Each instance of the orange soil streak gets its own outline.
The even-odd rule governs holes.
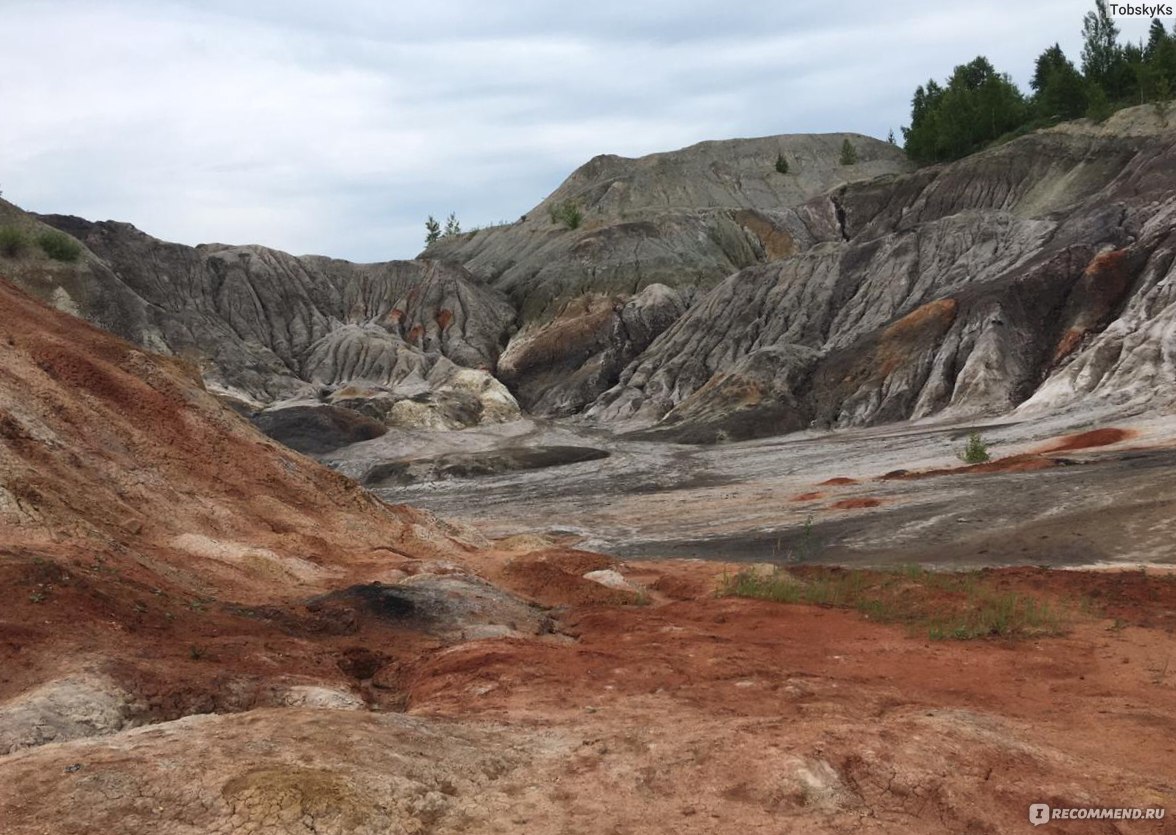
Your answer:
[[[1043,453],[1080,450],[1111,445],[1128,439],[1136,435],[1135,431],[1116,428],[1103,428],[1066,436],[1055,442],[1039,448],[1036,452]]]
[[[829,506],[833,509],[850,510],[877,507],[881,505],[882,501],[878,499],[870,497],[845,499],[834,503]]]

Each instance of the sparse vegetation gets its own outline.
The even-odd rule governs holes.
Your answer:
[[[775,165],[775,169],[778,173],[783,174],[789,173],[789,165],[782,153],[779,153]]]
[[[850,609],[879,622],[905,624],[935,640],[967,640],[990,637],[1026,638],[1061,634],[1064,630],[1063,616],[1056,604],[1025,594],[1001,589],[979,572],[951,573],[931,572],[916,566],[889,571],[859,571],[836,568],[811,568],[802,572],[779,569],[769,572],[749,570],[724,579],[719,595]]]
[[[0,227],[0,255],[10,258],[15,258],[24,254],[29,246],[28,236],[21,228],[14,226]]]
[[[965,463],[971,465],[984,463],[989,461],[991,457],[987,445],[983,440],[979,433],[974,432],[969,435],[963,451],[959,455],[960,459]]]
[[[553,204],[550,208],[550,215],[552,222],[561,225],[570,230],[576,229],[581,225],[583,218],[582,211],[572,199]]]
[[[455,213],[451,212],[446,220],[442,237],[449,237],[461,234],[461,227]]]
[[[841,149],[839,161],[841,165],[846,166],[857,165],[858,157],[856,149],[847,137],[843,142]]]
[[[427,246],[438,240],[441,236],[441,227],[439,222],[430,214],[425,221],[426,235],[425,244]]]
[[[80,245],[66,234],[55,230],[46,230],[37,236],[37,244],[46,255],[59,262],[68,263],[76,262],[82,254],[82,249]]]

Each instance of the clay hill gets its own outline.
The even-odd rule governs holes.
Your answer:
[[[1137,412],[1170,404],[1172,359],[1169,355],[1173,128],[1150,107],[1121,111],[1101,126],[1082,120],[1026,135],[954,163],[914,170],[894,146],[854,135],[786,136],[712,142],[638,159],[597,156],[516,223],[443,238],[414,260],[361,266],[319,257],[296,257],[258,247],[168,245],[124,224],[54,216],[34,218],[4,204],[4,221],[63,229],[87,247],[78,265],[64,265],[31,255],[1,260],[10,277],[33,294],[148,348],[186,358],[199,367],[210,387],[247,410],[284,411],[258,420],[265,430],[296,447],[319,453],[399,427],[458,428],[513,419],[522,411],[542,416],[584,415],[606,427],[649,429],[658,437],[694,442],[778,434],[810,426],[845,427],[932,416],[959,417],[1095,408]],[[859,162],[842,166],[837,151],[848,139]]]
[[[509,833],[846,831],[1003,833],[1026,826],[1028,804],[1171,807],[1176,799],[1172,724],[1176,698],[1168,665],[1176,584],[1161,574],[1008,570],[959,576],[797,571],[786,582],[803,595],[780,602],[743,596],[742,585],[784,581],[774,569],[663,561],[631,565],[534,536],[492,542],[423,513],[382,503],[348,480],[272,442],[205,389],[193,365],[143,350],[0,282],[0,816],[4,835],[43,833]],[[969,616],[953,629],[989,629],[967,641],[947,640],[931,617]],[[1170,832],[1172,820],[1116,823],[1107,832]],[[1089,832],[1086,821],[1054,825],[1053,832]]]

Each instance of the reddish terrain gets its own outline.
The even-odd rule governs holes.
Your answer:
[[[0,832],[9,833],[437,833],[1028,832],[1028,804],[1162,806],[1176,816],[1176,577],[1154,571],[1082,572],[1015,569],[980,573],[974,582],[1053,605],[1064,616],[1060,636],[933,641],[919,624],[881,623],[853,610],[716,596],[737,566],[686,560],[624,564],[534,536],[493,543],[417,511],[385,505],[347,480],[266,440],[202,389],[195,368],[143,353],[68,316],[47,310],[0,282],[0,744]],[[913,579],[896,590],[904,605],[924,610],[956,606],[954,594]],[[1176,832],[1172,816],[1157,824],[1058,822],[1048,832]],[[629,585],[612,589],[583,575],[616,568]],[[796,570],[799,583],[819,584],[838,570]]]

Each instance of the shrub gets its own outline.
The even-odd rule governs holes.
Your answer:
[[[978,433],[973,432],[969,435],[964,449],[959,456],[962,461],[968,464],[979,464],[984,463],[990,460],[990,455],[987,446]]]
[[[843,142],[841,149],[839,163],[844,166],[855,165],[858,161],[857,153],[855,148],[847,137]]]
[[[55,260],[66,263],[71,263],[77,261],[81,255],[82,249],[80,245],[66,234],[55,230],[48,230],[37,236],[37,242],[39,246],[46,255]]]
[[[780,152],[775,163],[775,170],[781,174],[787,174],[789,171],[789,166],[787,161]]]
[[[553,204],[550,209],[550,215],[553,223],[560,224],[568,229],[573,230],[580,226],[583,218],[582,212],[576,203],[570,200],[567,200],[560,203]]]
[[[0,227],[0,255],[10,258],[20,257],[28,248],[28,237],[22,229],[14,226]]]

